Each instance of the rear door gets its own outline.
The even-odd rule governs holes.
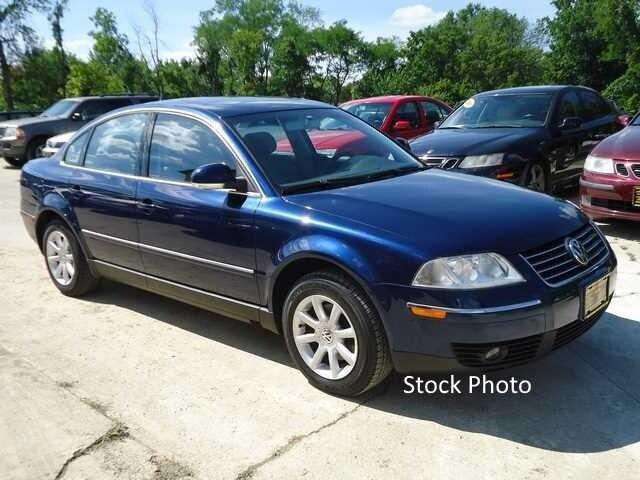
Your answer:
[[[552,139],[549,143],[548,154],[552,183],[560,183],[571,180],[582,167],[586,155],[582,150],[582,146],[588,135],[584,125],[574,129],[559,129],[564,119],[571,118],[581,118],[582,108],[578,93],[574,88],[563,93],[557,102],[551,125]]]
[[[391,126],[391,130],[390,134],[393,136],[407,139],[411,139],[423,133],[425,127],[420,112],[417,102],[413,101],[403,101],[397,108],[392,119]]]
[[[582,156],[585,158],[598,143],[612,134],[619,130],[620,126],[617,121],[617,114],[609,103],[604,100],[600,95],[593,91],[580,88],[579,92],[582,108],[582,117],[587,134],[582,146]]]
[[[78,167],[71,180],[70,201],[91,253],[93,257],[113,264],[137,270],[142,270],[141,258],[135,244],[138,240],[138,209],[136,205],[136,194],[139,182],[141,152],[149,117],[147,113],[133,113],[119,116],[97,125],[91,133],[86,133],[69,146],[65,153],[65,160],[72,166],[74,161]],[[85,150],[83,162],[73,157],[81,145],[80,141],[88,140]]]
[[[148,156],[148,178],[141,182],[138,194],[141,215],[140,226],[140,246],[146,273],[164,279],[247,302],[258,303],[257,285],[254,274],[255,262],[253,215],[261,196],[251,193],[243,194],[219,188],[203,187],[191,183],[190,177],[193,170],[204,164],[223,163],[235,170],[238,177],[244,177],[232,153],[218,135],[207,125],[192,117],[162,113],[157,115],[153,128]]]
[[[420,104],[424,113],[425,119],[425,127],[423,130],[424,133],[431,131],[435,128],[435,123],[442,121],[445,116],[446,116],[446,112],[440,105],[435,102],[427,100],[422,100]]]

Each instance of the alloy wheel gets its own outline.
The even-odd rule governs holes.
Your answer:
[[[316,374],[326,379],[337,380],[344,378],[352,371],[358,356],[358,344],[355,330],[351,321],[345,311],[335,300],[323,295],[310,295],[302,300],[295,309],[292,325],[295,344],[300,355],[308,367]]]
[[[73,280],[75,273],[75,261],[70,243],[64,233],[59,230],[52,230],[47,237],[45,251],[47,260],[47,264],[52,276],[57,283],[63,286],[68,286]]]

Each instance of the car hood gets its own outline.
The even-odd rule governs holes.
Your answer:
[[[536,128],[472,128],[468,129],[437,129],[428,134],[418,137],[410,142],[412,152],[416,155],[445,156],[472,155],[502,152],[523,141],[538,137],[542,129]]]
[[[580,228],[587,220],[581,212],[568,202],[506,183],[464,174],[435,170],[430,170],[379,181],[329,190],[288,196],[287,200],[303,208],[341,218],[354,229],[364,225],[395,239],[418,247],[427,258],[471,253],[492,252],[508,255],[522,252],[569,234]]]
[[[640,160],[640,126],[628,126],[616,134],[605,139],[599,143],[592,153],[597,156],[612,158],[623,160]]]
[[[72,131],[65,133],[51,137],[47,140],[52,143],[65,143],[69,141],[73,136],[76,132],[77,131]]]
[[[54,123],[59,121],[63,118],[59,117],[29,117],[17,119],[9,120],[0,122],[0,128],[13,127],[24,127],[33,124],[37,123],[42,125],[48,123]]]

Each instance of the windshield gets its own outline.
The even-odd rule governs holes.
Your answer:
[[[246,115],[226,119],[232,127],[237,132],[271,181],[284,193],[307,190],[316,190],[365,182],[389,176],[399,175],[424,168],[418,161],[392,140],[365,123],[338,109],[309,109]]]
[[[388,103],[365,103],[346,105],[342,108],[350,113],[352,113],[371,125],[377,128],[381,128],[389,113],[392,104],[387,102]]]
[[[77,106],[78,102],[71,100],[60,100],[44,111],[40,116],[43,117],[60,117],[67,116]]]
[[[488,128],[511,127],[539,127],[544,126],[552,101],[552,94],[514,94],[480,95],[469,99],[447,118],[439,128]]]

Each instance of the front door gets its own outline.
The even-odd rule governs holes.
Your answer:
[[[136,194],[139,182],[140,161],[144,136],[149,116],[146,112],[119,116],[97,125],[89,139],[90,131],[76,139],[66,152],[65,161],[71,165],[75,163],[83,167],[74,171],[70,192],[70,201],[92,256],[97,259],[135,270],[142,270],[142,261],[135,244],[138,240],[138,209],[136,205]],[[85,140],[89,140],[83,162],[72,158],[83,148]]]
[[[395,111],[391,125],[392,125],[391,135],[400,138],[411,139],[424,133],[424,128],[423,123],[417,103],[413,101],[408,101],[400,104]]]
[[[230,192],[224,189],[203,188],[190,182],[191,171],[203,164],[224,163],[237,171],[235,158],[219,138],[208,126],[193,118],[170,114],[158,114],[152,132],[148,158],[148,178],[141,182],[138,191],[140,218],[140,248],[146,272],[150,275],[242,301],[257,303],[258,299],[255,277],[254,224],[254,212],[260,200],[258,196]]]
[[[552,125],[553,139],[549,142],[548,155],[553,183],[560,184],[571,180],[584,162],[586,155],[583,150],[583,145],[587,137],[584,125],[571,129],[561,129],[560,126],[565,118],[581,118],[582,108],[576,90],[570,90],[563,94],[559,101],[553,118]]]

